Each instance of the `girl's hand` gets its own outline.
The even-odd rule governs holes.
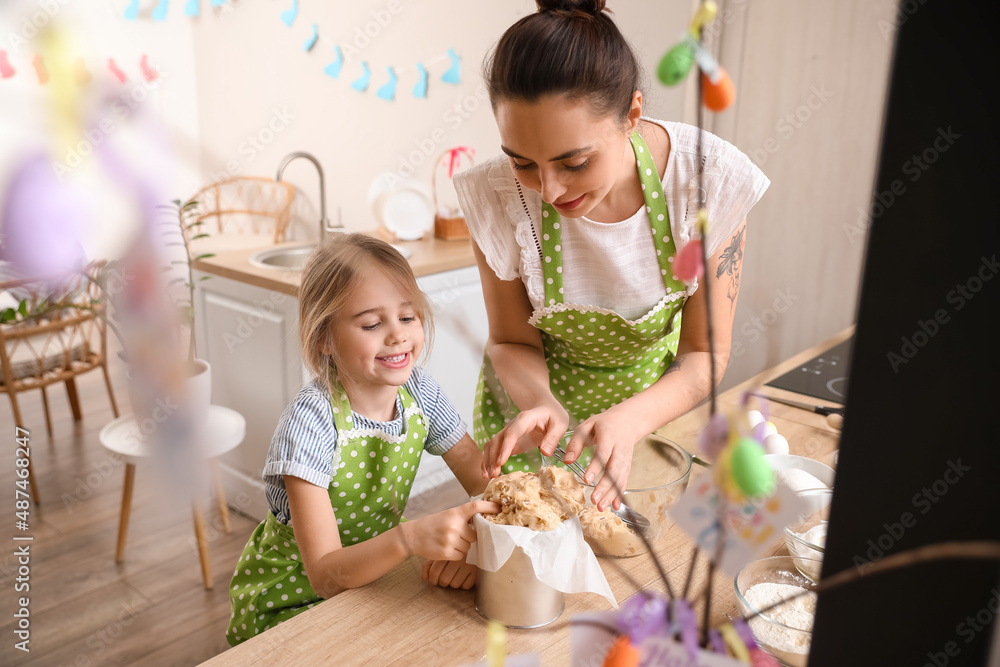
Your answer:
[[[626,488],[632,462],[633,449],[640,436],[632,431],[633,422],[625,411],[612,408],[602,413],[592,416],[577,427],[567,446],[566,462],[576,461],[585,445],[591,447],[593,452],[592,459],[585,472],[585,481],[589,484],[601,477],[590,499],[601,512],[612,504],[617,510],[621,503],[621,497]]]
[[[558,404],[540,406],[528,410],[522,411],[488,442],[484,449],[483,464],[483,478],[500,476],[501,467],[512,455],[524,453],[538,448],[545,456],[551,456],[560,439],[565,435],[569,421],[569,416],[565,409]]]
[[[478,567],[462,561],[448,561],[434,560],[425,562],[422,569],[422,578],[432,585],[444,587],[459,588],[467,590],[473,587],[476,583],[478,575]]]
[[[409,552],[431,560],[463,561],[471,545],[477,539],[476,530],[469,524],[475,513],[500,513],[501,507],[496,503],[478,500],[416,520],[402,523],[399,526],[406,547]]]

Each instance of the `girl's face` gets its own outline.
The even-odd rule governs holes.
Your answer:
[[[526,188],[540,192],[543,200],[553,205],[561,216],[574,218],[586,216],[603,200],[619,179],[635,172],[632,151],[628,140],[634,126],[631,121],[625,125],[611,117],[596,117],[586,100],[570,101],[563,96],[548,95],[535,102],[519,100],[504,100],[498,103],[495,114],[502,143],[502,149],[508,156],[516,178]]]
[[[401,386],[407,381],[424,345],[424,333],[421,322],[409,298],[383,270],[372,266],[348,299],[332,324],[332,343],[335,347],[340,381],[347,387],[362,391]]]

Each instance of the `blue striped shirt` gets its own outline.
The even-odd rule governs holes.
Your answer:
[[[290,513],[283,475],[295,476],[323,488],[328,488],[332,478],[332,464],[336,448],[337,433],[327,388],[323,381],[316,379],[302,388],[296,397],[284,410],[272,439],[262,476],[270,509],[280,523],[289,523]],[[419,368],[415,368],[404,386],[423,412],[428,435],[424,450],[430,454],[443,455],[467,434],[467,426],[435,380]],[[403,431],[403,409],[401,400],[397,393],[395,420],[388,422],[376,421],[352,411],[354,428],[368,428],[380,430],[389,435],[400,435]]]

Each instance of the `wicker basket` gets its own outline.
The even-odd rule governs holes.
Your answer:
[[[437,193],[436,176],[438,169],[444,162],[444,158],[455,151],[459,150],[469,157],[470,162],[474,161],[472,151],[464,148],[448,149],[438,156],[432,174],[432,190],[435,214],[434,227],[434,236],[439,239],[446,240],[460,240],[470,238],[470,233],[464,216],[460,208],[450,207],[443,209],[439,206]]]

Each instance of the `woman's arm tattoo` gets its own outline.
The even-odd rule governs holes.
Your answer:
[[[717,272],[717,278],[721,278],[724,273],[732,277],[727,291],[727,295],[731,302],[731,308],[734,308],[738,295],[741,279],[741,266],[744,252],[745,238],[744,240],[745,228],[744,224],[732,238],[730,244],[723,252]]]

